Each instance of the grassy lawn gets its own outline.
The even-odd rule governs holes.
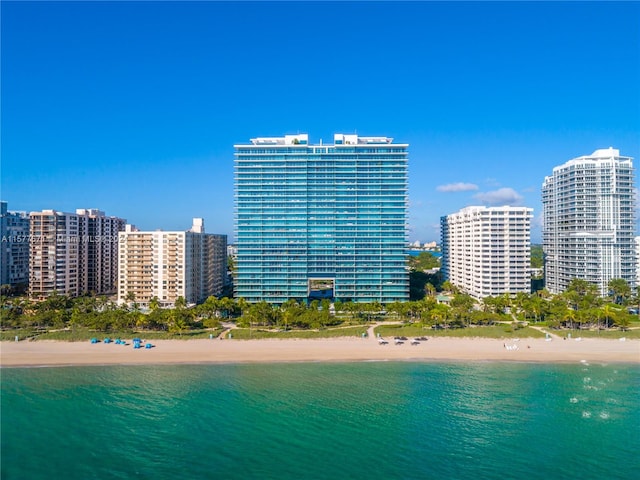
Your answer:
[[[599,331],[593,330],[555,330],[549,329],[548,331],[553,334],[564,337],[570,333],[572,338],[579,338],[577,337],[590,338],[619,339],[619,338],[640,339],[640,329],[636,329],[624,331],[618,329],[604,330]]]
[[[366,333],[367,327],[364,326],[317,330],[291,330],[278,332],[265,330],[240,328],[231,330],[232,339],[238,339],[242,340],[251,339],[258,339],[277,338],[281,339],[294,338],[326,338],[350,336],[351,337],[361,337],[363,333]]]
[[[383,325],[376,327],[375,332],[383,337],[406,336],[406,337],[427,336],[433,337],[437,336],[442,337],[472,337],[495,338],[544,338],[545,334],[537,330],[527,327],[514,330],[512,325],[504,325],[484,326],[450,329],[431,329],[433,328],[412,325],[408,326],[398,325]]]
[[[184,340],[202,338],[208,338],[212,333],[215,338],[224,330],[221,327],[216,329],[208,330],[203,329],[186,331],[181,334],[158,331],[136,331],[102,332],[91,331],[87,329],[83,329],[52,331],[47,332],[32,330],[9,330],[1,332],[0,340],[13,340],[17,334],[21,340],[28,338],[35,340],[81,341],[88,341],[94,337],[101,341],[108,337],[113,340],[117,338],[130,341],[135,337],[138,337],[146,340],[155,339],[182,339]]]
[[[44,331],[38,331],[34,329],[30,329],[26,328],[27,329],[18,329],[4,330],[0,332],[0,341],[13,341],[15,338],[15,336],[18,336],[20,340],[25,340],[23,339],[34,337]]]

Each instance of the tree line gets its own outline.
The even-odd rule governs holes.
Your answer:
[[[291,300],[277,306],[262,302],[250,304],[243,299],[210,297],[200,305],[188,307],[183,297],[179,298],[172,309],[160,308],[158,299],[152,299],[148,309],[142,310],[134,300],[120,306],[106,297],[96,296],[72,297],[55,294],[38,303],[23,297],[2,296],[2,328],[63,329],[82,327],[101,332],[120,331],[164,331],[179,333],[198,328],[218,328],[221,321],[230,320],[240,327],[250,328],[257,327],[283,330],[294,329],[318,329],[347,324],[362,324],[377,320],[393,320],[438,328],[451,328],[491,324],[502,321],[543,322],[551,328],[626,328],[634,317],[629,312],[630,307],[640,312],[640,288],[633,292],[624,280],[614,279],[609,283],[610,294],[607,299],[599,296],[596,285],[575,278],[564,293],[554,296],[543,290],[532,294],[522,293],[489,297],[479,301],[459,291],[448,282],[442,282],[441,291],[446,294],[447,302],[438,301],[436,287],[427,283],[423,298],[406,302],[396,302],[383,305],[379,303],[331,302],[327,299],[306,304]]]

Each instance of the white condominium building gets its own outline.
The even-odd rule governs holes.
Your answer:
[[[638,285],[638,283],[640,279],[640,236],[636,236],[635,239],[635,247],[636,273],[635,271],[636,277],[636,288]]]
[[[441,218],[442,250],[441,270],[444,278],[467,294],[479,299],[489,296],[497,296],[505,293],[530,292],[530,226],[532,214],[532,208],[504,206],[499,207],[469,206],[458,212]]]
[[[138,231],[133,225],[126,225],[125,231],[120,233],[118,261],[119,265],[118,296],[118,303],[135,302],[144,307],[148,307],[154,296],[162,307],[174,306],[177,298],[183,297],[188,304],[195,304],[203,301],[210,296],[218,296],[222,294],[226,277],[227,255],[227,235],[204,234],[204,223],[202,219],[195,218],[191,229],[187,231]]]
[[[545,256],[545,287],[554,294],[563,292],[574,277],[596,284],[602,296],[607,294],[609,281],[617,277],[626,280],[633,288],[636,284],[634,172],[631,157],[620,156],[619,150],[611,148],[596,150],[592,155],[579,157],[553,169],[553,173],[545,178],[542,188],[543,216],[543,245]]]

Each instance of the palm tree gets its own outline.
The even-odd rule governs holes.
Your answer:
[[[156,311],[160,307],[159,300],[157,296],[153,296],[150,300],[149,303],[149,307],[152,312]]]
[[[457,287],[453,285],[450,281],[446,280],[447,281],[443,282],[442,287],[443,291],[450,293],[456,293],[458,289],[457,288]]]
[[[574,330],[573,329],[573,323],[576,319],[576,310],[567,307],[563,315],[563,320],[567,321],[567,319],[570,323],[570,329]]]
[[[130,291],[126,294],[125,299],[128,302],[135,302],[136,298],[135,293],[131,291]]]
[[[430,316],[433,320],[436,326],[440,324],[440,322],[447,323],[446,321],[449,315],[450,307],[443,304],[438,304],[430,311]]]
[[[544,301],[542,297],[536,295],[532,295],[529,301],[528,308],[534,316],[534,320],[536,323],[539,321],[543,311],[543,305]]]
[[[607,304],[599,309],[602,314],[602,317],[606,323],[606,327],[610,327],[608,326],[615,323],[616,315],[616,311],[611,305]],[[598,323],[598,331],[599,329],[599,321]]]
[[[387,316],[391,316],[388,314],[392,314],[401,319],[403,316],[403,312],[405,309],[405,303],[396,301],[388,304],[387,303],[386,308]]]
[[[608,284],[609,291],[613,302],[619,304],[624,304],[631,295],[631,289],[628,283],[623,279],[619,278],[615,278],[610,280]]]
[[[629,315],[625,312],[624,312],[619,315],[615,321],[617,326],[619,326],[621,330],[626,331],[630,323]]]
[[[136,319],[136,323],[135,325],[137,329],[141,329],[143,330],[148,327],[150,323],[150,319],[149,315],[139,312]],[[156,311],[157,309],[153,310],[152,309],[152,313]]]
[[[234,299],[228,297],[224,297],[219,301],[220,305],[220,309],[222,310],[222,314],[223,318],[227,318],[232,315],[233,312],[238,308],[239,308],[238,303],[234,301]]]
[[[185,320],[179,311],[175,310],[171,310],[169,315],[170,315],[169,331],[177,333],[181,336],[184,331],[187,327]]]
[[[187,302],[186,304],[186,299],[182,296],[178,296],[175,301],[174,304],[177,309],[182,309],[186,308]]]
[[[221,303],[215,296],[210,296],[199,306],[199,310],[206,318],[210,319],[218,315]]]
[[[430,296],[434,296],[436,292],[436,290],[435,286],[431,283],[430,282],[425,285],[425,290],[427,295]]]
[[[285,331],[288,330],[288,326],[300,313],[302,308],[295,299],[289,299],[280,306],[280,309],[282,313],[282,317],[284,321],[284,327]]]
[[[516,308],[517,312],[515,313],[522,313],[526,315],[526,310],[525,306],[528,300],[529,300],[529,296],[527,293],[523,292],[517,292],[514,299],[513,298],[513,303]]]

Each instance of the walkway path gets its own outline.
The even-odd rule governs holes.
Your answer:
[[[378,339],[375,335],[375,331],[374,331],[377,326],[384,325],[388,325],[401,324],[404,322],[398,321],[389,321],[381,322],[383,321],[379,322],[376,322],[370,326],[367,330],[367,334],[368,338],[372,339],[377,342],[379,340]]]

